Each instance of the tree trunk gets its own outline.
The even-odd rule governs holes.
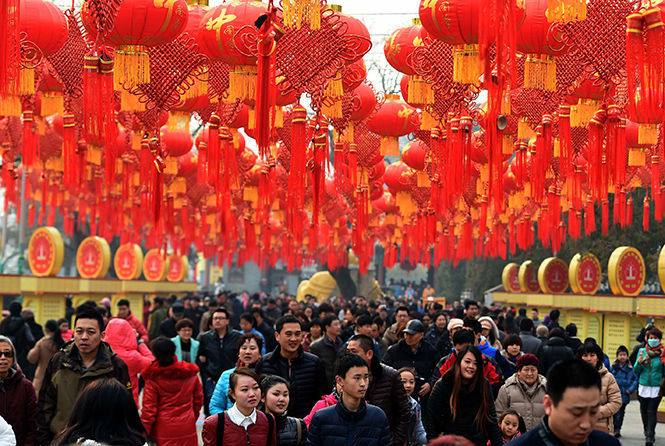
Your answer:
[[[351,300],[356,295],[357,289],[356,285],[351,276],[348,267],[340,267],[334,270],[328,269],[330,273],[336,281],[342,295],[346,300]]]

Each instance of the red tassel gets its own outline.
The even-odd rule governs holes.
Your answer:
[[[643,71],[645,78],[642,84],[641,93],[644,97],[646,104],[646,122],[651,123],[655,123],[662,122],[662,111],[661,107],[664,97],[664,87],[663,78],[664,72],[663,65],[665,61],[665,26],[662,20],[661,11],[659,7],[653,7],[642,12],[646,30],[645,34],[646,40],[646,66]]]
[[[207,182],[213,186],[217,186],[217,184],[220,168],[220,138],[219,134],[220,118],[215,113],[211,117],[208,129],[207,161]]]
[[[603,194],[603,168],[606,162],[603,146],[603,131],[605,123],[607,119],[607,113],[604,108],[597,111],[589,125],[589,138],[588,142],[589,152],[589,186],[591,190],[591,194],[594,200],[602,200],[606,198]]]
[[[607,235],[609,231],[609,203],[607,199],[603,199],[601,204],[602,204],[601,230],[601,235]]]
[[[38,139],[36,136],[36,132],[34,120],[34,114],[32,110],[23,110],[23,138],[22,142],[23,148],[23,161],[26,167],[35,167],[36,165],[38,155],[37,150]]]
[[[644,17],[638,12],[629,15],[627,18],[626,39],[626,61],[629,107],[631,120],[638,122],[637,98],[644,92],[638,93],[638,89],[637,85],[645,86],[645,80],[643,76],[643,68],[645,64],[645,54],[643,36]]]
[[[291,114],[291,158],[287,196],[288,205],[287,210],[287,228],[291,234],[295,237],[295,241],[299,242],[302,238],[302,219],[300,213],[303,208],[305,183],[304,184],[307,144],[307,112],[301,105],[297,105],[293,110]]]
[[[649,231],[650,221],[650,203],[648,199],[648,197],[645,197],[643,204],[643,214],[642,218],[643,222],[643,229],[646,233],[647,232]]]
[[[259,30],[257,49],[257,69],[256,106],[255,110],[256,124],[256,141],[259,148],[259,153],[262,158],[266,159],[270,153],[269,146],[274,123],[271,119],[275,112],[276,93],[275,78],[275,54],[276,50],[275,33],[275,28],[272,23],[276,18],[276,9],[272,8],[268,14],[266,19]]]
[[[628,227],[632,226],[633,222],[633,212],[634,214],[633,198],[629,197],[627,201],[626,218],[626,224]]]

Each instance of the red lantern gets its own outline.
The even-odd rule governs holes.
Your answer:
[[[370,168],[368,170],[368,178],[371,180],[376,180],[382,177],[386,171],[386,167],[385,163],[383,159],[380,160],[380,161]]]
[[[65,44],[68,34],[67,20],[63,12],[51,2],[42,0],[20,0],[20,32],[26,34],[26,39],[36,45],[42,52],[44,56],[49,56],[55,53]]]
[[[368,29],[360,20],[341,11],[341,6],[335,5],[335,16],[339,18],[340,21],[347,26],[345,34],[349,36],[357,36],[362,38],[357,40],[359,47],[355,49],[355,54],[361,55],[360,56],[347,62],[349,64],[356,62],[358,60],[372,48],[371,37]]]
[[[479,21],[481,0],[421,0],[419,8],[419,15],[422,25],[431,36],[453,45],[472,44],[477,44],[479,37]]]
[[[190,134],[186,131],[170,131],[166,128],[162,128],[160,132],[162,146],[163,144],[170,156],[177,157],[184,155],[191,150],[193,142]]]
[[[420,139],[414,139],[408,143],[403,147],[401,156],[403,162],[413,169],[420,171],[424,170],[425,167],[426,157],[429,150],[428,146]]]
[[[198,156],[195,150],[191,150],[184,155],[178,157],[178,174],[181,176],[186,177],[196,172]]]
[[[384,45],[384,52],[386,59],[391,66],[400,72],[409,75],[415,75],[415,72],[408,63],[408,57],[412,54],[415,49],[423,44],[423,37],[422,39],[423,28],[418,19],[415,19],[413,25],[396,30],[389,36]]]
[[[366,119],[374,110],[376,106],[376,97],[374,92],[370,86],[364,83],[363,83],[354,90],[353,97],[353,105],[351,117],[352,120],[357,122]]]
[[[363,59],[358,59],[357,61],[351,64],[346,66],[343,70],[342,81],[343,90],[346,92],[352,91],[361,85],[367,76],[367,71],[365,63]]]
[[[107,38],[106,41],[115,47],[115,57],[114,78],[117,83],[148,83],[150,79],[149,75],[150,69],[147,48],[163,44],[172,40],[182,33],[187,23],[188,15],[187,0],[125,0],[120,5],[114,21],[114,26]],[[84,2],[81,11],[82,22],[93,40],[97,38],[97,31],[93,25],[93,20],[89,6],[89,2]]]
[[[386,101],[372,118],[367,121],[367,126],[369,130],[382,136],[381,147],[381,155],[399,156],[399,147],[398,138],[411,133],[420,127],[419,116],[415,108],[409,105],[400,98],[399,95],[387,95]]]
[[[385,183],[392,191],[396,192],[409,190],[412,181],[411,178],[415,173],[411,168],[401,161],[398,161],[387,166],[383,178]]]

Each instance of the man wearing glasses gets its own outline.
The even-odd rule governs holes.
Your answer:
[[[198,354],[198,363],[200,370],[203,383],[204,397],[204,407],[206,415],[209,415],[209,402],[218,380],[222,372],[235,366],[238,359],[238,340],[241,335],[238,331],[229,328],[229,314],[226,308],[221,307],[215,310],[211,315],[212,329],[200,335],[199,340],[200,344]]]

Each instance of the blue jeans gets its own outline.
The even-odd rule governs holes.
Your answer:
[[[617,413],[613,415],[614,432],[619,433],[621,429],[623,422],[626,408],[628,404],[628,403],[624,404],[623,404]]]
[[[209,404],[210,400],[215,388],[216,384],[215,380],[210,379],[206,379],[203,383],[204,403],[204,412],[206,417],[210,416],[209,408]]]

